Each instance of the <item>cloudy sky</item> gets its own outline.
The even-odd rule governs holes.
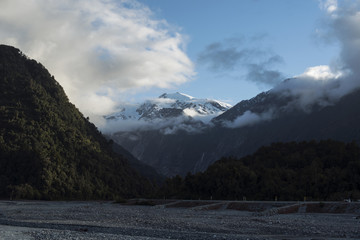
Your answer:
[[[339,90],[331,92],[335,96],[354,88],[354,76],[359,76],[360,28],[360,1],[356,0],[259,0],[183,0],[179,1],[159,0],[32,0],[0,0],[0,42],[20,48],[24,53],[42,63],[51,72],[64,88],[69,97],[85,115],[92,117],[110,113],[122,102],[134,102],[156,97],[165,92],[180,91],[198,98],[213,98],[235,104],[241,100],[251,98],[262,91],[270,89],[286,78],[299,76],[306,81],[336,79],[353,74],[353,78]],[[305,91],[302,83],[297,83],[290,87]]]

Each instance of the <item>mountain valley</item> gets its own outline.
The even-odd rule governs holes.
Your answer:
[[[230,176],[232,171],[238,174],[245,170],[241,164],[242,158],[246,156],[248,167],[252,167],[251,162],[257,155],[249,156],[265,146],[282,146],[281,142],[292,146],[296,143],[310,142],[306,152],[317,151],[318,146],[313,141],[319,141],[321,152],[330,152],[332,146],[340,150],[333,167],[342,172],[346,179],[343,185],[353,177],[350,173],[358,168],[358,146],[360,139],[360,89],[354,89],[349,93],[339,98],[332,99],[324,96],[316,101],[304,103],[302,96],[290,94],[275,88],[232,106],[216,100],[198,99],[182,93],[163,94],[157,98],[135,105],[123,105],[118,112],[104,116],[107,123],[106,136],[102,135],[100,131],[71,104],[62,88],[42,65],[24,55],[18,49],[8,46],[0,45],[0,54],[1,89],[0,104],[1,123],[0,128],[0,198],[50,199],[110,199],[143,196],[163,196],[164,189],[157,188],[166,182],[165,188],[174,193],[171,197],[194,197],[210,185],[203,179],[222,179],[221,175]],[[314,190],[313,198],[322,199],[337,199],[348,194],[358,194],[358,186],[350,183],[351,188],[345,189],[340,186],[326,195],[314,194],[320,190]],[[280,163],[273,169],[265,169],[261,172],[276,172],[272,179],[278,179],[283,172],[295,171],[286,164],[280,167]],[[266,192],[261,195],[267,184],[257,184],[258,193],[253,195],[255,199],[271,199],[272,195]],[[319,155],[323,162],[316,166],[319,172],[324,171],[323,175],[330,180],[331,174],[325,167],[328,156]],[[249,185],[253,181],[260,183],[263,176],[255,169],[256,174],[244,181]],[[187,194],[183,195],[184,186],[177,184],[184,183],[188,187],[188,179],[197,179]],[[308,160],[305,155],[301,156],[307,164],[303,169],[305,175],[317,158]],[[281,193],[284,199],[299,198],[303,193]],[[211,183],[213,193],[229,187]],[[238,159],[228,161],[226,168],[222,167],[224,157]],[[217,198],[239,198],[240,195],[221,195]],[[275,150],[265,154],[265,159],[272,157]],[[297,80],[289,79],[282,84],[287,84]],[[347,156],[342,149],[350,149]],[[205,191],[200,197],[209,197]],[[200,188],[196,192],[190,192],[196,187]],[[165,181],[164,176],[174,177]],[[298,156],[295,150],[291,154]],[[340,163],[346,160],[348,165]],[[334,143],[327,139],[339,141]],[[253,185],[249,191],[255,190]],[[293,185],[286,187],[292,189]]]

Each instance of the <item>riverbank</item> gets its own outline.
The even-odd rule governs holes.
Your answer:
[[[157,240],[164,239],[196,239],[200,240],[211,239],[311,239],[360,239],[360,203],[326,203],[262,202],[204,201],[173,201],[135,200],[127,203],[129,205],[116,204],[109,202],[53,202],[31,201],[0,201],[0,239],[6,240],[19,239],[30,240],[89,239],[93,240],[104,239],[141,239]],[[317,212],[322,209],[322,213]],[[329,210],[333,212],[325,212]]]

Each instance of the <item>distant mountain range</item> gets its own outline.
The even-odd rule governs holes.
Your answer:
[[[115,133],[111,137],[118,143],[128,150],[141,161],[154,167],[159,172],[168,176],[173,176],[177,174],[184,175],[190,172],[204,171],[212,163],[224,156],[230,156],[241,157],[252,153],[262,146],[281,141],[286,142],[292,141],[334,139],[347,142],[354,141],[360,142],[360,90],[355,90],[337,101],[325,104],[315,102],[305,108],[297,106],[298,99],[294,96],[271,90],[262,93],[251,99],[242,101],[218,116],[213,117],[209,123],[201,126],[201,131],[181,130],[171,134],[167,134],[157,129],[139,129],[132,131]],[[292,81],[291,78],[285,81]]]

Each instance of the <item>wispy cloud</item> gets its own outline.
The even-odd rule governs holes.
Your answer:
[[[60,1],[50,0],[24,1],[20,0],[1,0],[0,5],[0,42],[18,47],[30,57],[42,62],[62,85],[72,101],[86,114],[104,114],[108,112],[115,106],[114,97],[120,92],[127,90],[136,91],[140,89],[154,87],[165,88],[183,83],[191,79],[194,74],[193,65],[184,50],[185,41],[183,36],[165,21],[156,19],[148,8],[134,0],[81,0],[77,1],[65,0]]]
[[[109,135],[113,134],[130,132],[145,131],[151,131],[155,130],[160,132],[166,135],[175,134],[181,131],[189,133],[200,133],[207,127],[201,120],[192,118],[185,115],[181,115],[181,116],[169,118],[160,119],[146,120],[141,119],[139,120],[135,119],[121,120],[117,120],[109,121],[101,127],[101,131]]]
[[[268,50],[263,49],[259,46],[249,46],[247,38],[232,38],[230,39],[226,39],[221,42],[216,42],[209,45],[198,55],[198,63],[205,66],[210,70],[216,72],[230,73],[238,78],[242,78],[246,80],[265,85],[274,86],[285,78],[283,74],[275,68],[275,66],[284,63],[282,57]],[[250,38],[251,42],[261,42],[267,35],[257,35]]]
[[[285,77],[283,73],[277,70],[272,69],[272,66],[283,63],[283,59],[278,55],[274,54],[274,55],[268,57],[263,61],[256,63],[251,63],[246,65],[248,71],[246,76],[250,81],[262,83],[272,86],[274,86],[283,80],[284,80]]]
[[[222,126],[229,128],[239,128],[247,126],[249,126],[262,122],[271,120],[275,117],[274,115],[274,111],[272,110],[268,110],[268,111],[261,113],[255,113],[251,111],[247,111],[243,113],[243,114],[239,116],[233,121],[226,121],[222,122]]]

